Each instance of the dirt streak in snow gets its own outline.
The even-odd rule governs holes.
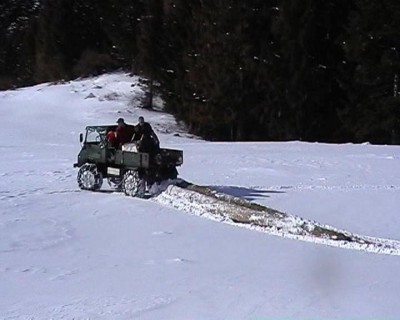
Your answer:
[[[250,202],[244,199],[220,193],[207,187],[194,185],[189,183],[183,182],[180,186],[172,185],[168,186],[165,191],[153,198],[153,201],[195,215],[241,227],[243,227],[278,236],[337,247],[348,249],[359,250],[374,253],[393,255],[400,255],[400,241],[358,235],[344,230],[340,230],[330,226],[321,224]]]

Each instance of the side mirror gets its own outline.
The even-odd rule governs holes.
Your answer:
[[[83,141],[83,135],[81,132],[79,137],[80,139],[80,143],[84,142]]]

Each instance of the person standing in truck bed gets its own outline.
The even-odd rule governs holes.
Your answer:
[[[138,148],[139,152],[147,152],[152,154],[157,152],[159,148],[159,140],[157,136],[149,123],[144,121],[144,117],[140,116],[138,119],[138,124],[135,128],[135,134],[133,140],[138,140]]]

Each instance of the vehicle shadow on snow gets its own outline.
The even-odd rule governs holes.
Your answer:
[[[269,197],[271,196],[267,194],[278,194],[285,193],[284,191],[268,190],[262,190],[242,187],[234,186],[209,186],[209,188],[217,191],[218,192],[224,193],[231,196],[243,198],[250,201],[255,200],[260,197]]]

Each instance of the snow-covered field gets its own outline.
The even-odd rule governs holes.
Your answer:
[[[280,143],[212,143],[192,138],[176,123],[171,115],[132,108],[143,93],[135,78],[119,73],[56,85],[41,85],[30,88],[0,92],[0,117],[2,126],[0,147],[0,319],[304,319],[331,318],[362,319],[400,319],[398,297],[400,293],[400,257],[392,255],[377,254],[288,239],[199,217],[166,205],[163,201],[128,198],[119,193],[95,193],[79,191],[76,182],[77,170],[72,167],[80,148],[79,135],[86,125],[114,123],[121,116],[133,124],[141,114],[157,130],[162,146],[184,149],[184,163],[179,172],[184,179],[297,216],[366,236],[400,240],[400,146],[344,145],[313,144],[296,142]]]

